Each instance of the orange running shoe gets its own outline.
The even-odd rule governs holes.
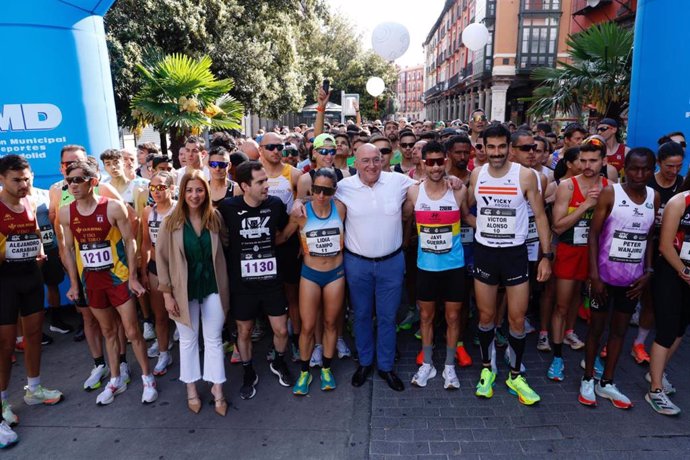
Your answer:
[[[645,364],[650,362],[650,355],[646,352],[644,344],[640,343],[633,346],[631,352],[632,357],[633,357],[637,364]]]
[[[464,345],[458,345],[456,348],[456,359],[460,367],[467,367],[471,366],[473,362],[471,357],[465,349]]]

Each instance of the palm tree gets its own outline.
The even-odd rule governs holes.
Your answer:
[[[131,105],[132,117],[138,122],[134,133],[150,123],[160,132],[163,151],[167,151],[166,133],[171,135],[173,153],[175,157],[184,137],[190,134],[199,134],[202,129],[242,129],[240,124],[244,109],[242,105],[227,93],[235,86],[231,79],[217,79],[210,70],[213,61],[206,55],[197,60],[182,54],[173,54],[162,57],[152,57],[137,66],[144,80],[141,90],[133,97]]]
[[[579,117],[584,106],[592,104],[604,116],[619,119],[622,112],[628,107],[631,76],[633,33],[612,22],[595,25],[584,31],[569,36],[567,43],[573,63],[559,62],[557,68],[543,67],[534,69],[531,75],[531,79],[540,83],[528,100],[533,103],[527,112],[531,115],[540,116],[548,114],[554,115],[558,112]]]

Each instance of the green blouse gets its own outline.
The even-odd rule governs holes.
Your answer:
[[[208,229],[204,228],[198,237],[190,221],[186,219],[183,231],[183,241],[185,254],[188,264],[188,279],[187,288],[189,301],[195,300],[201,303],[209,294],[218,293],[218,289],[214,271],[211,237]]]

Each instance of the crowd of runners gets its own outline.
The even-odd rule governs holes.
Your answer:
[[[465,344],[474,340],[480,349],[475,395],[492,398],[501,361],[506,360],[505,385],[521,404],[533,405],[541,399],[528,383],[523,362],[527,333],[537,333],[537,350],[554,355],[547,374],[552,381],[563,382],[565,365],[583,367],[578,402],[593,407],[603,398],[622,410],[633,406],[625,393],[633,384],[613,380],[619,358],[629,353],[638,364],[649,363],[647,401],[658,414],[675,415],[681,411],[668,397],[676,391],[664,372],[690,321],[690,180],[680,176],[687,144],[682,132],[661,136],[656,152],[644,147],[628,148],[621,142],[619,121],[605,118],[589,129],[575,122],[560,128],[544,122],[528,125],[490,122],[481,110],[474,110],[468,123],[407,121],[324,123],[327,95],[321,88],[315,124],[260,132],[255,139],[218,132],[206,139],[190,135],[173,157],[154,144],[139,144],[137,154],[113,148],[93,157],[80,145],[63,145],[58,166],[63,179],[45,191],[34,187],[31,165],[20,155],[0,158],[0,382],[2,405],[0,448],[16,443],[18,418],[8,400],[11,367],[16,352],[23,351],[26,371],[25,404],[58,404],[63,392],[44,387],[40,374],[41,346],[51,341],[42,331],[46,313],[52,333],[73,333],[60,314],[60,284],[81,315],[75,340],[85,340],[83,390],[97,392],[96,404],[109,405],[134,382],[126,351],[131,347],[141,372],[142,404],[158,399],[156,380],[178,361],[180,379],[186,386],[188,408],[196,414],[202,409],[199,380],[210,382],[215,412],[225,417],[228,406],[223,390],[227,360],[242,367],[241,399],[254,398],[259,380],[252,345],[270,330],[273,339],[266,364],[281,386],[291,388],[294,395],[308,395],[315,375],[322,391],[333,391],[346,376],[333,375],[333,359],[351,357],[359,362],[350,384],[360,388],[375,370],[395,392],[406,387],[395,371],[397,332],[417,327],[421,344],[412,385],[423,388],[437,373],[433,347],[440,345],[444,389],[461,389],[455,366],[474,366]],[[632,350],[623,350],[629,323],[639,324]],[[584,349],[583,358],[565,360],[564,344],[574,350]],[[574,330],[579,316],[588,322],[584,342]]]

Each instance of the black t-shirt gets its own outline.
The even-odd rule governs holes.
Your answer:
[[[275,238],[277,231],[282,230],[287,224],[289,220],[285,204],[278,198],[270,196],[257,207],[250,207],[241,196],[224,199],[218,206],[218,210],[221,214],[229,231],[230,245],[226,253],[228,265],[231,292],[244,294],[259,293],[266,290],[282,289],[282,282],[277,263]]]

